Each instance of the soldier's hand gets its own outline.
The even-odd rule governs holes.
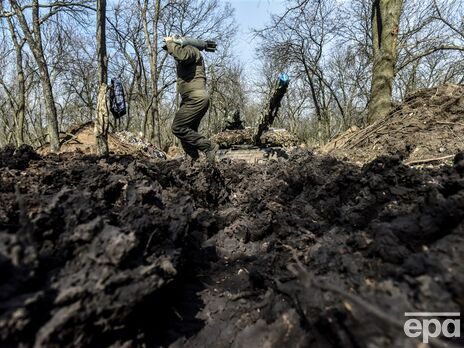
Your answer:
[[[164,37],[164,42],[167,43],[171,42],[173,41],[173,37],[171,36],[168,36]]]

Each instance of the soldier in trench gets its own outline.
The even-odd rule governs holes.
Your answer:
[[[199,151],[203,152],[209,160],[214,160],[217,152],[218,146],[199,133],[198,129],[201,121],[209,107],[209,97],[206,87],[206,78],[205,67],[203,57],[199,49],[190,45],[182,46],[174,42],[172,37],[164,37],[165,48],[170,55],[176,60],[177,70],[177,90],[181,97],[181,102],[172,124],[172,132],[179,139],[186,154],[194,161],[199,160]]]

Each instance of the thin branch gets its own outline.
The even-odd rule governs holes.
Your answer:
[[[441,46],[434,47],[430,49],[415,56],[410,57],[409,59],[402,63],[400,67],[397,70],[397,72],[400,71],[410,64],[414,62],[432,54],[439,51],[451,50],[456,51],[464,51],[464,46],[446,45],[439,45]]]
[[[447,160],[455,157],[455,155],[447,155],[447,156],[431,158],[419,160],[409,161],[403,163],[406,165],[410,165],[408,166],[421,164],[428,163],[438,161]]]

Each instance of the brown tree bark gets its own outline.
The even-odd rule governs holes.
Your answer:
[[[158,64],[158,51],[157,47],[158,37],[158,26],[160,15],[160,0],[154,0],[155,6],[155,10],[153,18],[153,35],[150,35],[147,16],[148,8],[148,0],[144,0],[143,6],[139,3],[141,10],[142,20],[146,45],[148,49],[150,69],[150,79],[152,92],[152,96],[149,105],[149,109],[146,115],[147,119],[145,121],[146,126],[144,130],[145,132],[144,136],[148,138],[151,142],[155,140],[155,136],[156,123],[159,123],[159,104],[158,81],[159,77]],[[160,130],[158,127],[158,143],[161,147]]]
[[[108,141],[109,119],[108,96],[108,87],[106,83],[100,83],[97,102],[96,116],[94,132],[96,140],[96,151],[98,156],[108,156],[109,152]]]
[[[99,82],[101,84],[107,84],[108,76],[108,61],[106,45],[106,0],[97,0],[97,32],[96,36],[97,44],[98,66]]]
[[[26,97],[25,77],[23,67],[23,60],[22,49],[21,45],[15,42],[16,60],[16,68],[18,80],[18,94],[17,109],[15,113],[15,129],[16,145],[18,146],[24,144],[25,111]]]
[[[8,17],[6,19],[15,51],[16,74],[18,81],[18,89],[17,98],[15,98],[15,130],[14,128],[15,136],[15,143],[17,147],[24,143],[25,110],[26,96],[25,78],[23,66],[23,48],[24,42],[21,41],[16,32],[12,18]],[[3,11],[3,2],[0,0],[0,11]]]
[[[97,155],[102,156],[107,156],[109,152],[108,143],[109,109],[108,111],[108,88],[107,84],[108,74],[107,75],[108,67],[108,62],[106,46],[106,0],[97,0],[97,31],[96,35],[98,60],[99,88],[96,113],[95,128],[96,145],[97,149]]]
[[[368,114],[368,122],[371,123],[386,117],[391,107],[392,89],[393,83],[395,76],[395,66],[398,54],[397,45],[400,18],[403,4],[403,0],[374,0],[372,10],[372,27],[373,49],[373,65],[371,91]]]
[[[50,77],[48,67],[45,59],[42,41],[40,24],[39,7],[38,0],[32,0],[32,30],[29,26],[25,17],[25,16],[16,0],[8,0],[18,18],[21,27],[24,33],[27,42],[33,54],[37,64],[41,83],[44,95],[45,105],[47,117],[47,123],[48,133],[51,149],[54,152],[59,151],[60,146],[57,113]]]

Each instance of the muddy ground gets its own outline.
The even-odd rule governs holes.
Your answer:
[[[381,157],[361,167],[326,156],[321,157],[301,150],[293,153],[288,161],[271,162],[260,166],[237,162],[201,163],[192,167],[180,160],[154,161],[126,156],[114,156],[104,159],[78,154],[48,155],[42,159],[28,147],[3,149],[0,155],[0,337],[2,347],[400,347],[417,347],[420,341],[406,338],[403,332],[404,311],[431,311],[464,312],[464,156],[458,155],[454,165],[420,170],[403,165],[399,156]]]

